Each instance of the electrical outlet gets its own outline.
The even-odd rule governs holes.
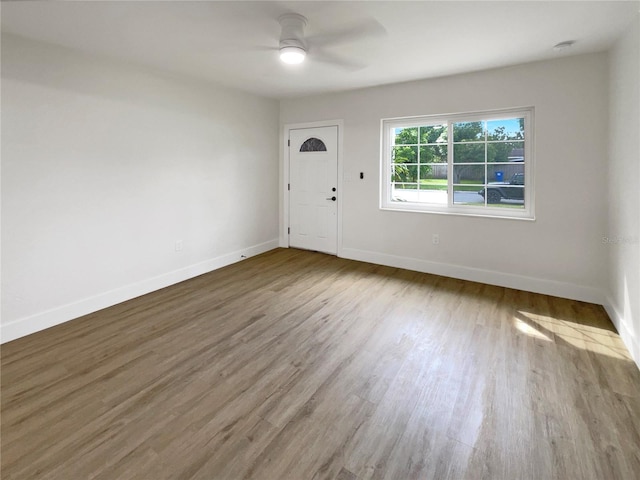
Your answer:
[[[439,234],[432,234],[432,244],[435,245],[439,245],[440,243],[440,239]]]
[[[175,243],[175,250],[176,252],[184,250],[183,249],[183,240],[176,240]]]

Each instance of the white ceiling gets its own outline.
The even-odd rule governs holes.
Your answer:
[[[87,52],[121,59],[176,73],[213,81],[263,95],[279,98],[350,89],[492,68],[563,56],[607,50],[638,12],[640,1],[498,1],[494,2],[478,1],[337,1],[259,2],[179,1],[43,2],[2,2],[2,31]],[[305,33],[310,39],[307,61],[300,66],[287,66],[279,63],[277,51],[280,29],[277,19],[284,12],[296,12],[308,17]],[[575,40],[575,45],[568,51],[556,52],[552,48],[557,42]],[[333,58],[337,63],[320,62]]]

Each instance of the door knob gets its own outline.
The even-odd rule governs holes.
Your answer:
[[[327,197],[326,200],[329,200],[336,201],[336,197],[334,196],[330,197]]]

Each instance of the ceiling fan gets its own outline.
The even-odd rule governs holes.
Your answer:
[[[384,27],[376,21],[372,19],[341,30],[334,31],[321,35],[305,36],[304,30],[308,23],[306,17],[297,13],[284,13],[277,18],[281,27],[281,31],[278,48],[281,61],[287,64],[297,64],[302,63],[309,53],[309,59],[315,62],[319,62],[349,69],[359,69],[367,66],[360,61],[351,60],[329,52],[330,47],[344,46],[348,42],[361,42],[373,36],[378,36],[386,34]]]
[[[286,13],[277,18],[282,28],[281,32],[279,48],[280,56],[281,61],[288,64],[298,64],[303,62],[306,56],[307,48],[304,39],[304,28],[307,24],[307,19],[302,15],[295,13]]]

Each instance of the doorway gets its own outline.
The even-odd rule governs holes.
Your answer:
[[[293,127],[288,130],[288,139],[287,143],[289,166],[288,187],[289,221],[288,233],[289,237],[289,246],[337,255],[338,251],[338,214],[341,194],[338,190],[338,173],[339,125],[333,125],[314,127],[298,128]]]

